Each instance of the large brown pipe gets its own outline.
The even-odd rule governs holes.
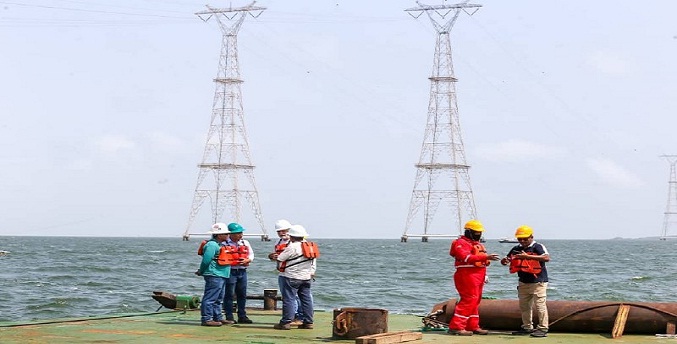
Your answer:
[[[654,334],[665,333],[669,322],[673,324],[677,321],[677,303],[616,302],[592,301],[547,301],[550,326],[549,330],[555,332],[588,333],[608,333],[612,331],[618,310],[621,304],[630,306],[624,333],[629,334]],[[521,325],[521,317],[518,300],[500,300],[482,299],[479,310],[481,327],[492,330],[518,330]],[[452,299],[434,306],[432,311],[443,310],[444,314],[438,317],[438,320],[449,323],[457,300]],[[534,322],[538,321],[534,311]]]

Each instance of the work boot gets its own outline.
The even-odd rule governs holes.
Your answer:
[[[474,334],[481,335],[488,335],[489,331],[484,329],[479,328],[472,331]]]
[[[206,326],[215,327],[222,326],[222,323],[219,321],[214,321],[210,320],[201,323],[201,326]]]
[[[249,318],[245,316],[246,317],[238,318],[238,323],[243,324],[252,324],[253,322],[253,321],[249,319]]]
[[[273,325],[274,329],[281,330],[291,330],[291,325],[289,323],[285,324],[278,323],[278,324]]]
[[[236,322],[235,320],[229,319],[223,319],[225,320],[221,320],[221,323],[225,325],[235,324]]]
[[[297,327],[300,329],[313,329],[314,327],[315,326],[311,323],[304,323],[300,325]]]
[[[541,338],[543,337],[547,337],[547,331],[539,330],[541,329],[537,329],[531,333],[530,336],[533,337],[537,337]]]
[[[473,332],[472,331],[460,330],[454,330],[450,329],[446,332],[451,335],[468,336],[472,336],[473,334]]]
[[[298,326],[303,324],[303,321],[299,319],[296,319],[291,322],[292,327],[293,326]]]
[[[530,335],[530,334],[535,331],[532,329],[527,329],[521,328],[517,331],[513,331],[512,334],[513,335]]]

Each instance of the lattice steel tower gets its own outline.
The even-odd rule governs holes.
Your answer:
[[[248,229],[245,236],[260,236],[262,240],[268,240],[258,197],[249,147],[244,121],[241,85],[243,81],[240,76],[238,57],[237,35],[247,15],[257,18],[266,8],[255,6],[253,1],[250,5],[237,8],[215,8],[207,5],[207,10],[195,13],[203,22],[215,18],[222,32],[222,42],[217,76],[214,80],[216,87],[211,116],[211,120],[202,161],[198,166],[199,170],[196,187],[184,239],[187,240],[191,234],[191,227],[195,222],[200,209],[205,200],[209,199],[211,206],[211,216],[209,225],[216,222],[238,222]],[[241,210],[244,204],[248,205],[251,211],[251,218],[243,218]],[[253,222],[258,222],[261,233],[252,233]],[[204,233],[209,226],[205,227],[198,233]]]
[[[670,173],[667,203],[664,214],[664,219],[660,239],[665,240],[670,237],[677,237],[671,230],[677,222],[676,215],[677,217],[677,167],[676,169],[677,161],[677,155],[663,155],[659,156],[666,159],[670,165]]]
[[[408,237],[421,237],[425,243],[429,237],[450,237],[462,234],[464,222],[476,217],[476,209],[468,171],[470,167],[466,161],[459,119],[455,84],[457,80],[454,75],[450,34],[451,29],[461,13],[474,14],[482,5],[470,4],[466,1],[457,4],[428,6],[417,1],[418,6],[404,10],[415,18],[419,18],[422,14],[426,14],[437,32],[434,60],[432,74],[430,78],[431,84],[426,127],[419,162],[415,165],[417,170],[404,233],[400,240],[406,242]],[[418,220],[422,221],[413,228],[414,219]],[[438,211],[441,206],[448,212]],[[419,230],[423,231],[419,234],[413,232]]]

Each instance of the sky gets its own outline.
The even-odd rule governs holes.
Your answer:
[[[537,239],[583,239],[634,238],[660,235],[668,198],[669,165],[660,155],[677,153],[677,63],[676,1],[658,0],[639,7],[635,1],[523,1],[485,0],[477,13],[460,16],[451,33],[460,122],[478,215],[489,238],[511,237],[518,225],[531,225]],[[185,231],[210,118],[222,34],[214,22],[203,22],[193,14],[205,9],[204,2],[181,0],[13,0],[0,2],[0,235],[37,235],[179,237]],[[304,225],[312,238],[399,238],[403,233],[424,131],[436,34],[427,18],[414,19],[403,10],[417,5],[414,1],[392,0],[352,1],[258,1],[256,5],[268,8],[257,18],[246,18],[238,37],[245,119],[262,213],[269,233],[278,218]],[[209,5],[226,8],[231,2],[213,1]],[[212,223],[196,223],[206,231]],[[250,3],[232,1],[234,7]]]

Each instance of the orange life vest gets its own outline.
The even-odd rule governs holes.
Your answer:
[[[532,274],[537,275],[541,272],[542,268],[540,262],[541,261],[530,259],[523,259],[511,258],[510,265],[509,269],[510,273],[515,273],[519,271]],[[526,252],[527,254],[534,255],[536,254]]]
[[[243,244],[238,246],[224,245],[224,246],[228,247],[231,249],[232,259],[230,265],[232,266],[241,265],[239,261],[241,259],[248,258],[249,254],[249,250],[247,246]]]
[[[473,245],[471,252],[472,255],[476,255],[481,254],[487,255],[487,252],[483,244],[479,243]],[[478,261],[474,263],[475,266],[480,267],[485,267],[490,265],[490,261],[489,260],[485,260],[483,261]]]
[[[301,243],[302,255],[289,259],[278,264],[277,270],[281,272],[285,272],[286,268],[308,261],[318,258],[320,256],[320,252],[317,243],[313,242],[303,241]],[[304,257],[305,259],[294,262],[290,264],[286,264],[291,261],[299,259]]]
[[[209,240],[203,240],[200,244],[197,253],[198,255],[202,256],[203,254],[204,247],[208,241]]]
[[[218,253],[215,258],[218,265],[223,266],[232,265],[236,265],[237,263],[236,255],[234,247],[225,245],[221,245]]]
[[[288,245],[288,242],[286,242],[282,243],[276,244],[274,249],[275,253],[279,255]]]
[[[487,255],[485,247],[480,243],[472,240],[464,236],[461,236],[452,242],[449,254],[455,258],[455,262],[454,264],[456,268],[483,267],[487,267],[490,263],[488,260],[478,261],[471,263],[467,262],[467,256],[460,256],[469,248],[469,255]]]
[[[319,248],[317,244],[314,242],[305,241],[301,242],[302,253],[304,257],[311,259],[319,258],[320,254]]]
[[[234,247],[228,246],[220,245],[220,249],[215,255],[213,259],[217,262],[218,265],[223,266],[229,265],[233,265],[233,262],[238,262],[235,256]],[[197,254],[201,256],[204,254],[204,247],[209,240],[203,240],[200,244]]]

